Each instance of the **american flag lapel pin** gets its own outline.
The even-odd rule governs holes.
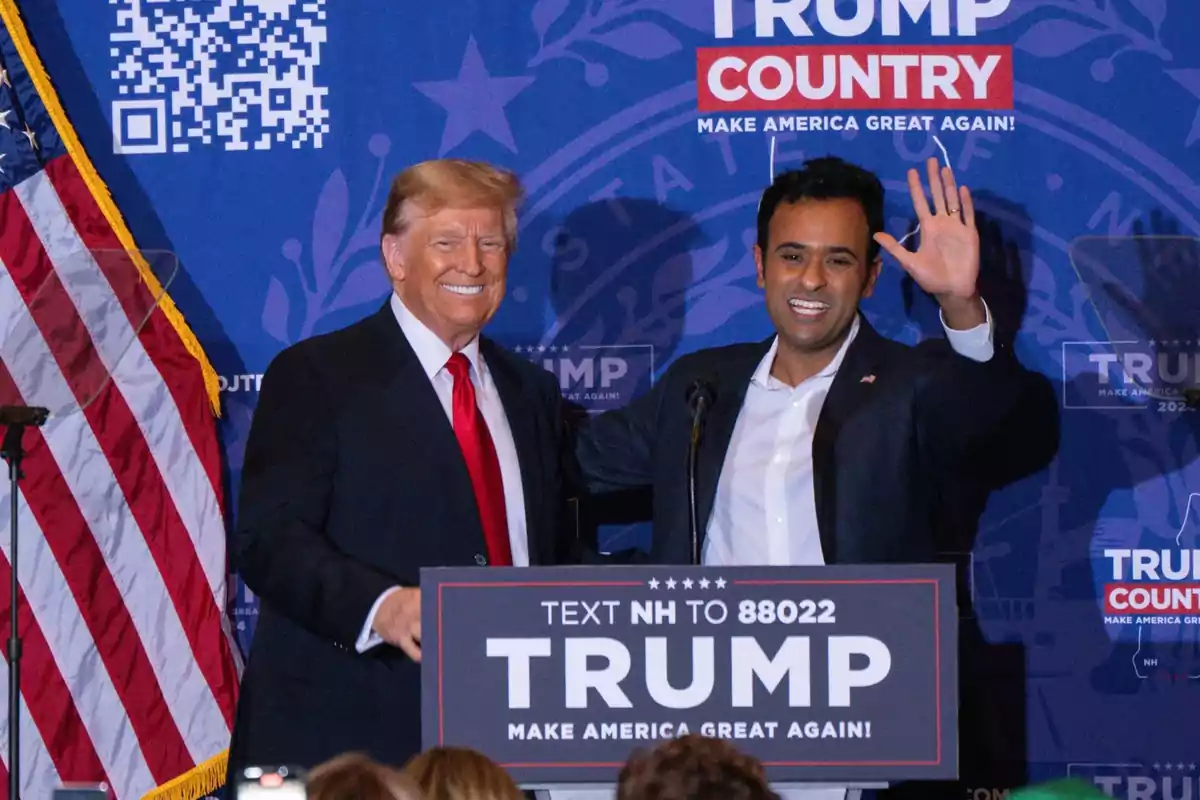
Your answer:
[[[871,384],[875,382],[876,376],[873,374],[863,375],[859,383],[864,383]]]

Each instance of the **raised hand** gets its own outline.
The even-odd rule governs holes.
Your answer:
[[[931,210],[917,171],[910,168],[907,178],[914,209],[920,225],[919,247],[915,252],[907,249],[887,233],[877,233],[874,240],[894,257],[919,286],[938,300],[945,310],[948,305],[959,305],[966,301],[977,301],[977,283],[980,267],[980,247],[972,200],[967,186],[957,187],[952,170],[948,166],[939,170],[937,160],[931,157],[926,163],[933,205]]]

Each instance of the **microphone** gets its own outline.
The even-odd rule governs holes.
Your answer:
[[[686,402],[694,417],[698,414],[702,415],[713,403],[716,395],[710,382],[698,378],[690,384],[687,391]]]
[[[699,523],[696,494],[696,470],[699,445],[705,414],[715,402],[715,393],[711,383],[701,379],[696,379],[687,387],[686,402],[692,416],[692,425],[687,464],[687,474],[689,509],[689,525],[691,541],[691,565],[696,566],[701,564]]]

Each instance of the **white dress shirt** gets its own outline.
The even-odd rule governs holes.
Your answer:
[[[779,344],[777,337],[753,374],[727,450],[706,532],[702,561],[706,565],[820,565],[824,563],[817,525],[813,478],[812,447],[814,432],[825,399],[847,351],[859,332],[860,322],[856,316],[849,335],[829,365],[793,388],[770,375]],[[959,354],[980,362],[990,360],[993,352],[990,310],[985,324],[963,331],[945,328],[949,344]]]
[[[477,336],[461,350],[471,364],[470,373],[476,396],[476,402],[483,416],[494,444],[500,467],[513,566],[529,565],[526,513],[521,473],[515,444],[503,405],[479,348],[479,340]],[[441,339],[409,312],[397,295],[393,294],[390,304],[400,327],[433,385],[449,422],[453,424],[452,400],[453,392],[453,378],[445,367],[453,352]],[[358,651],[363,652],[383,642],[372,628],[374,617],[384,599],[400,587],[393,587],[382,594],[372,606],[356,645]]]
[[[777,337],[752,376],[743,406],[738,416],[720,476],[702,555],[703,565],[824,565],[816,515],[812,457],[813,437],[822,406],[847,352],[861,325],[856,316],[849,335],[829,365],[793,388],[770,375],[779,344]],[[986,323],[965,331],[952,330],[943,323],[949,343],[958,354],[983,363],[993,357],[992,322],[989,310]],[[838,787],[785,790],[778,792],[786,800],[856,800],[861,790]]]
[[[813,436],[822,405],[849,347],[860,329],[857,316],[846,340],[829,365],[794,388],[770,376],[778,347],[777,337],[755,371],[736,422],[719,480],[702,556],[703,565],[820,565],[824,563],[817,526],[812,463]],[[983,363],[993,357],[992,322],[989,309],[986,323],[962,332],[944,327],[950,344],[957,353]],[[773,787],[784,800],[857,800],[862,790],[835,786],[800,789]],[[613,800],[613,789],[537,792],[539,800]]]

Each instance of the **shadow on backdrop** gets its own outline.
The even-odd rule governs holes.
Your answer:
[[[1200,338],[1200,303],[1193,279],[1200,273],[1200,244],[1159,211],[1133,226],[1130,236],[1081,237],[1071,244],[1070,258],[1078,277],[1068,291],[1056,292],[1052,277],[1040,276],[1034,310],[1026,314],[1032,244],[1028,218],[1009,202],[981,193],[979,221],[983,250],[983,292],[997,320],[997,334],[1012,336],[1015,321],[1025,320],[1026,342],[1060,365],[1009,429],[1034,449],[1061,441],[1062,458],[1053,459],[1047,472],[1022,480],[1046,453],[1029,453],[1029,465],[980,454],[992,473],[973,493],[959,493],[946,529],[977,532],[979,504],[962,500],[1000,486],[1017,513],[983,530],[967,552],[974,552],[974,585],[967,597],[982,627],[997,629],[984,638],[979,624],[963,627],[963,682],[968,689],[975,674],[987,682],[986,726],[971,723],[983,741],[969,741],[964,726],[962,774],[968,786],[1015,787],[1027,776],[1013,766],[1027,756],[1025,726],[1036,723],[1053,731],[1070,722],[1053,714],[1065,702],[1088,702],[1104,696],[1132,695],[1200,677],[1200,637],[1180,624],[1152,643],[1139,641],[1140,626],[1126,626],[1122,636],[1105,628],[1099,584],[1112,580],[1111,563],[1101,555],[1105,547],[1160,549],[1177,546],[1162,534],[1180,532],[1189,506],[1189,491],[1177,474],[1196,460],[1199,417],[1184,394],[1197,386],[1195,354]],[[980,674],[972,645],[993,661],[995,648],[985,638],[1019,639],[1029,664],[1019,694],[1016,674],[986,662]],[[927,335],[941,335],[934,305],[909,286],[911,312]],[[1050,401],[1061,413],[1058,433],[1029,424]],[[1042,720],[1020,720],[1020,729],[1007,721],[1013,709],[1041,709]],[[1070,295],[1073,311],[1065,314],[1055,303],[1059,295]],[[1199,545],[1194,531],[1183,547]],[[994,282],[1005,273],[1020,280]],[[1103,333],[1098,337],[1091,326],[1099,320]],[[1069,700],[1049,697],[1070,690]]]
[[[943,558],[959,567],[959,610],[960,779],[956,782],[902,784],[885,793],[885,797],[960,798],[977,788],[1012,788],[1029,782],[1026,649],[1023,641],[990,641],[983,628],[988,610],[978,609],[971,565],[983,537],[980,524],[992,492],[1008,487],[1006,496],[1018,506],[1040,504],[1042,482],[1037,476],[1055,459],[1060,443],[1059,403],[1053,382],[1027,365],[1021,399],[1002,435],[970,453],[971,474],[961,471],[945,477],[941,491],[938,527]],[[975,195],[976,209],[991,209],[996,213],[977,212],[981,248],[980,289],[992,316],[996,348],[1017,348],[1016,335],[1028,309],[1031,265],[1024,256],[1032,252],[1031,221],[1023,208],[984,191]],[[901,282],[904,307],[925,338],[945,339],[936,304],[907,274]],[[1036,558],[1038,540],[1037,518],[1017,517],[1017,525],[1001,526],[999,535],[1013,538],[1008,551]],[[1022,494],[1032,498],[1022,504]]]
[[[687,293],[694,280],[694,251],[704,244],[703,233],[687,214],[651,199],[623,198],[590,203],[573,210],[562,220],[550,267],[550,299],[560,326],[551,346],[559,351],[554,370],[574,420],[592,411],[622,407],[651,389],[652,381],[673,358],[683,337],[688,306]],[[646,489],[605,495],[604,502],[583,504],[579,520],[580,538],[589,546],[605,551],[648,541],[651,493]]]
[[[1073,496],[1077,488],[1087,506],[1080,524],[1069,532],[1074,551],[1082,556],[1062,571],[1061,597],[1080,601],[1095,597],[1097,584],[1113,581],[1111,561],[1087,558],[1088,549],[1101,555],[1105,548],[1179,551],[1200,547],[1194,503],[1182,474],[1196,461],[1200,416],[1195,404],[1200,336],[1200,293],[1195,282],[1200,270],[1200,239],[1181,235],[1177,222],[1160,210],[1154,210],[1147,221],[1135,221],[1130,236],[1081,237],[1072,243],[1072,261],[1090,292],[1091,302],[1109,344],[1078,344],[1068,355],[1068,380],[1063,392],[1069,426],[1086,432],[1077,452],[1098,451],[1106,456],[1106,471],[1087,463],[1074,465]],[[1107,657],[1094,659],[1089,679],[1093,691],[1110,695],[1134,695],[1200,679],[1200,630],[1180,624],[1146,626],[1146,642],[1141,639],[1142,626],[1120,626],[1105,632],[1099,606],[1093,605],[1098,648],[1108,648]],[[1132,490],[1132,507],[1122,519],[1114,493]],[[1121,577],[1130,580],[1128,566]]]

